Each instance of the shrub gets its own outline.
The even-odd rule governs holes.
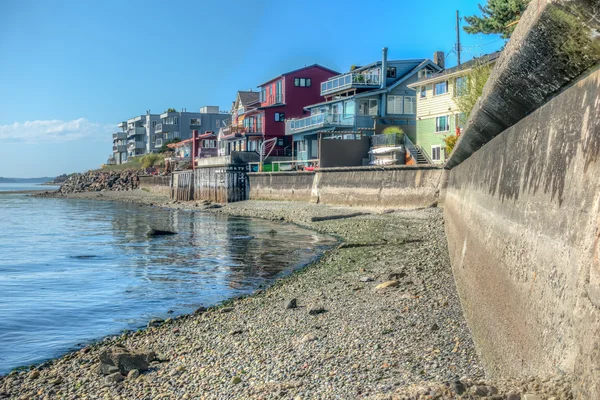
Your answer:
[[[457,135],[448,135],[450,136],[445,136],[443,140],[445,144],[445,150],[447,155],[450,155],[456,143],[457,139]]]
[[[142,156],[140,160],[141,166],[144,168],[150,168],[156,166],[163,158],[164,157],[159,154],[149,154]]]

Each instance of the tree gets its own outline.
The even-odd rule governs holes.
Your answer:
[[[458,110],[461,112],[460,121],[462,126],[465,126],[471,112],[477,101],[481,96],[485,85],[490,75],[493,66],[483,60],[481,64],[474,67],[471,70],[464,78],[464,83],[460,91],[461,91],[460,95],[455,98]]]
[[[168,108],[166,112],[168,113],[175,112],[176,112],[176,109],[172,108]]]
[[[458,138],[457,135],[447,135],[449,136],[445,136],[443,140],[445,144],[445,151],[447,155],[451,154],[456,142]]]
[[[168,151],[171,151],[171,149],[167,147],[167,145],[172,143],[176,143],[180,141],[180,139],[171,139],[163,142],[163,144],[159,150],[158,149],[158,153],[164,153]]]
[[[487,5],[483,6],[480,3],[478,6],[482,13],[482,18],[476,15],[464,17],[468,25],[463,28],[467,33],[474,34],[478,33],[491,34],[499,34],[506,39],[510,37],[516,26],[515,22],[519,20],[521,15],[525,10],[530,0],[487,0]]]

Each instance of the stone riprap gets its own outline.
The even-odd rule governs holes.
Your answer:
[[[129,170],[125,171],[91,171],[84,173],[70,176],[61,186],[58,192],[64,194],[68,193],[89,192],[96,192],[105,190],[120,191],[125,191],[135,189],[139,186],[139,176],[143,175],[142,171]]]

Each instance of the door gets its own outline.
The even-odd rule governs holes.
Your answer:
[[[318,140],[314,139],[312,141],[311,139],[310,154],[310,159],[317,159],[318,157]]]

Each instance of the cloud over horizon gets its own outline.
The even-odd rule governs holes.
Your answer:
[[[84,118],[80,118],[72,121],[52,120],[43,120],[27,121],[23,123],[16,122],[10,125],[0,125],[0,142],[17,143],[26,143],[30,144],[43,143],[63,142],[72,141],[87,137],[95,136],[101,139],[109,140],[109,134],[113,128],[109,125],[105,125],[95,122],[91,122]]]

